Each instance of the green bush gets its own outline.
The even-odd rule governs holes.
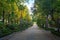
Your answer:
[[[4,22],[0,22],[0,37],[7,35],[11,33],[11,30],[6,27],[3,23]]]
[[[11,34],[11,33],[24,30],[31,26],[32,26],[32,22],[24,21],[23,22],[23,23],[19,25],[14,23],[15,24],[8,24],[4,25],[3,22],[0,22],[0,37],[1,37]]]
[[[32,22],[29,22],[25,20],[23,20],[23,21],[20,25],[20,30],[24,30],[33,25]]]
[[[60,37],[60,32],[58,32],[54,30],[52,30],[51,33],[55,35]]]
[[[12,33],[10,29],[4,27],[4,29],[3,27],[1,34],[2,32],[1,36],[4,36],[9,34]]]
[[[8,28],[14,32],[14,31],[18,31],[20,29],[18,24],[10,24],[6,26],[8,27],[6,28]]]

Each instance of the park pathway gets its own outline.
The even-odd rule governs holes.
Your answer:
[[[8,37],[5,39],[4,40],[60,40],[60,38],[55,36],[56,35],[53,35],[50,31],[46,31],[42,29],[39,29],[37,25],[35,23],[33,26],[25,30],[26,31],[18,32],[10,35],[13,35],[8,39]]]

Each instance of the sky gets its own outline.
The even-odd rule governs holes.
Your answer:
[[[32,14],[31,9],[32,6],[33,8],[34,4],[34,0],[29,0],[29,2],[24,4],[28,5],[27,6],[29,10],[29,13]]]

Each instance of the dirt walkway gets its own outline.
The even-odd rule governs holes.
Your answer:
[[[60,38],[59,37],[56,37],[48,31],[47,31],[38,28],[38,26],[35,24],[31,27],[22,32],[18,32],[12,35],[11,38],[7,39],[6,40],[60,40]],[[5,39],[4,40],[5,40]]]

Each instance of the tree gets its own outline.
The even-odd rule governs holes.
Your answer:
[[[41,14],[43,15],[47,18],[45,19],[46,21],[47,28],[49,23],[50,25],[49,20],[50,19],[48,19],[50,15],[51,17],[50,18],[52,23],[52,21],[57,24],[55,24],[56,26],[56,28],[59,23],[57,23],[57,19],[58,21],[60,18],[59,19],[60,9],[59,11],[60,7],[59,4],[60,6],[60,1],[58,0],[35,0],[35,8],[37,8],[36,12],[37,10],[36,14],[38,14],[36,15]],[[34,10],[34,12],[35,12],[35,11]],[[38,19],[39,19],[39,18],[38,17]]]

